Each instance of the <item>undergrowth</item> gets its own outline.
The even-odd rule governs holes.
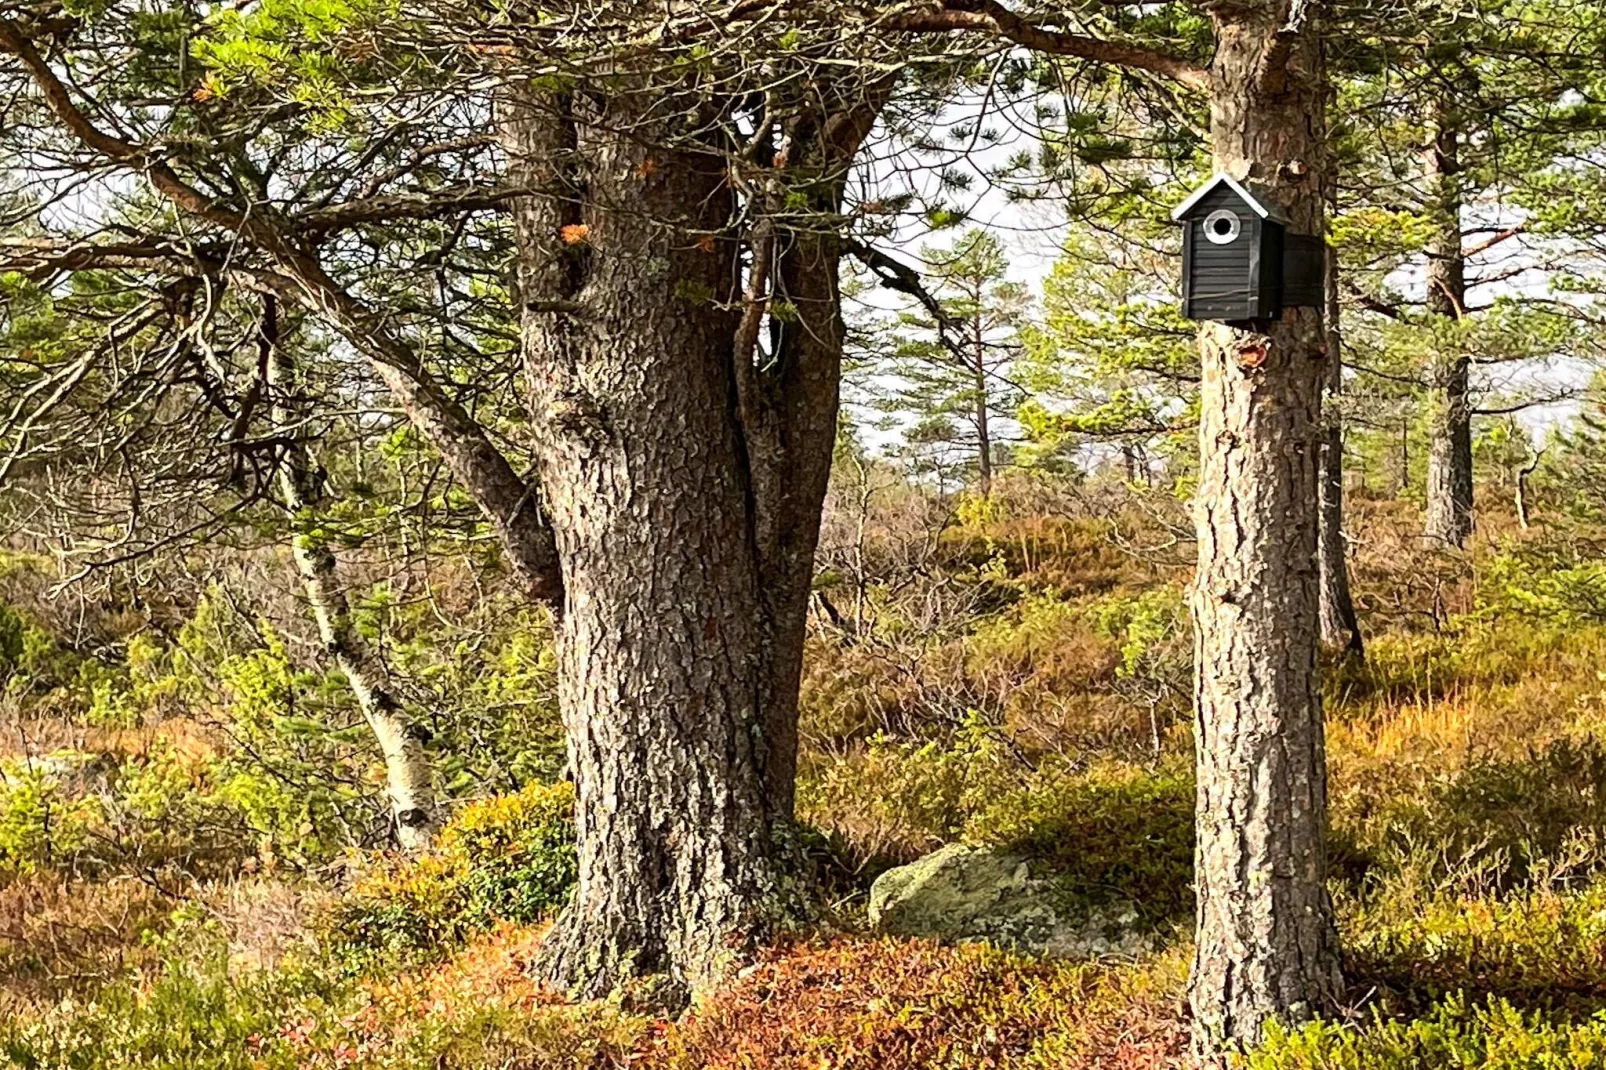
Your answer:
[[[0,763],[0,1059],[15,1067],[426,1068],[798,1068],[1134,1068],[1180,1065],[1192,871],[1191,682],[1182,554],[1135,556],[1123,526],[1153,522],[1104,506],[1098,515],[1031,515],[1005,492],[937,532],[885,528],[821,578],[836,611],[814,621],[805,673],[798,815],[833,870],[822,932],[772,948],[680,1022],[653,1021],[608,1002],[573,1006],[538,983],[540,935],[575,881],[571,793],[554,775],[550,633],[524,617],[477,640],[481,671],[433,647],[419,620],[393,647],[441,693],[491,711],[435,744],[446,797],[462,799],[433,850],[408,860],[374,850],[379,779],[328,676],[307,667],[280,630],[208,600],[165,639],[69,648],[29,610],[0,613],[0,652],[19,743]],[[1257,1070],[1606,1066],[1606,643],[1598,571],[1542,531],[1477,544],[1468,556],[1431,555],[1379,508],[1355,566],[1370,640],[1365,662],[1335,661],[1326,674],[1334,883],[1352,992],[1327,1021],[1274,1031],[1243,1061]],[[998,848],[1053,872],[1065,911],[1131,904],[1162,950],[1137,962],[1067,963],[863,935],[865,891],[878,873],[953,841]],[[1163,546],[1177,519],[1156,504],[1165,524],[1144,545]]]

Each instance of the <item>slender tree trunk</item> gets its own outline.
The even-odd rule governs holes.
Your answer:
[[[1399,473],[1395,491],[1396,498],[1402,497],[1410,490],[1410,415],[1401,416],[1398,459],[1399,465]]]
[[[765,792],[775,819],[789,824],[793,816],[798,744],[798,704],[808,601],[837,432],[841,361],[845,337],[839,282],[844,243],[828,228],[781,229],[775,271],[777,292],[796,312],[796,319],[771,319],[771,349],[777,359],[753,376],[760,404],[744,407],[745,444],[756,485],[774,488],[761,502],[758,547],[764,578],[761,589],[766,637],[761,677],[767,720]],[[817,212],[839,213],[842,183],[837,178],[815,190]]]
[[[1321,449],[1321,505],[1319,522],[1320,620],[1322,642],[1360,658],[1364,653],[1364,644],[1352,597],[1349,576],[1344,499],[1344,428],[1338,400],[1343,390],[1343,368],[1339,268],[1336,250],[1329,248],[1326,267],[1325,304],[1326,365],[1323,439]],[[1330,174],[1329,181],[1336,186],[1336,178]]]
[[[325,493],[320,468],[309,451],[299,410],[294,362],[279,341],[277,301],[267,296],[259,338],[276,427],[288,429],[288,439],[280,454],[277,475],[282,502],[293,518],[292,550],[323,644],[346,679],[379,746],[385,764],[387,788],[398,844],[408,852],[426,848],[441,824],[432,786],[431,766],[423,745],[428,736],[411,723],[384,684],[384,668],[362,634],[354,627],[345,590],[338,577],[338,561],[326,542],[310,533]]]
[[[1469,386],[1470,358],[1454,341],[1451,352],[1438,352],[1430,369],[1433,406],[1427,474],[1425,534],[1447,546],[1462,547],[1473,528],[1473,462]],[[1466,286],[1460,216],[1459,135],[1449,104],[1441,100],[1434,105],[1434,140],[1424,153],[1424,174],[1428,209],[1437,227],[1427,249],[1427,308],[1432,315],[1457,322],[1465,316]]]
[[[1516,512],[1521,530],[1528,531],[1531,523],[1528,496],[1529,480],[1543,459],[1545,448],[1532,453],[1529,459],[1519,466],[1516,474],[1514,491]]]
[[[988,390],[984,334],[982,329],[981,316],[979,312],[973,317],[973,338],[974,362],[971,369],[974,380],[975,398],[974,403],[977,440],[980,491],[984,497],[990,497],[993,483],[992,452],[988,405]],[[979,307],[980,295],[976,299]]]
[[[797,697],[813,560],[835,435],[842,329],[838,277],[841,243],[829,226],[777,227],[754,241],[753,277],[744,288],[733,189],[727,160],[679,140],[628,96],[601,103],[529,91],[507,103],[504,131],[515,181],[541,192],[515,207],[535,453],[563,573],[566,606],[559,632],[559,695],[577,792],[579,885],[546,950],[549,976],[587,996],[651,978],[655,1002],[672,1004],[710,983],[797,902],[789,845],[796,763]],[[804,167],[810,146],[822,153],[841,130],[793,117],[787,166]],[[766,281],[794,314],[770,317],[770,354],[762,361],[754,354]],[[841,195],[839,177],[809,187],[834,204]]]
[[[1201,472],[1195,507],[1201,556],[1191,598],[1195,625],[1198,779],[1196,883],[1198,898],[1197,944],[1190,986],[1195,1055],[1206,1065],[1223,1065],[1233,1047],[1256,1042],[1267,1019],[1307,1017],[1334,1003],[1340,983],[1335,924],[1325,881],[1326,782],[1323,727],[1317,674],[1320,403],[1325,365],[1322,309],[1290,308],[1279,321],[1201,327]],[[1324,232],[1324,90],[1320,36],[1307,4],[1274,2],[1217,9],[1211,129],[1217,169],[1260,185],[1289,215],[1291,231]]]

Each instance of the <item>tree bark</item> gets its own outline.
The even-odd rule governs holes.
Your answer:
[[[1325,295],[1325,340],[1326,352],[1323,439],[1321,449],[1321,492],[1319,526],[1320,628],[1323,643],[1344,650],[1348,656],[1364,657],[1364,644],[1351,593],[1345,525],[1344,454],[1345,436],[1341,411],[1337,402],[1343,391],[1343,367],[1338,252],[1330,247],[1327,252]],[[1329,182],[1336,186],[1336,178],[1329,174]]]
[[[1473,529],[1473,462],[1469,387],[1470,357],[1454,341],[1450,352],[1436,352],[1430,371],[1433,405],[1427,473],[1425,535],[1448,546],[1461,548]],[[1465,259],[1462,245],[1459,173],[1459,135],[1449,103],[1440,99],[1433,107],[1434,139],[1424,152],[1425,191],[1435,230],[1427,249],[1427,307],[1431,315],[1454,322],[1464,318],[1466,307]]]
[[[726,160],[668,132],[626,95],[604,103],[526,90],[505,99],[504,133],[516,181],[539,193],[516,203],[525,358],[535,415],[534,446],[564,576],[565,611],[559,633],[559,693],[576,787],[580,870],[575,896],[547,947],[547,969],[555,981],[591,997],[652,977],[657,1001],[671,1004],[713,981],[797,901],[788,847],[796,763],[797,695],[815,546],[835,436],[843,327],[837,278],[842,244],[829,221],[791,229],[781,226],[754,246],[755,285],[742,287],[741,241],[728,230],[737,206]],[[858,143],[828,122],[809,122],[788,139],[792,168],[812,149],[835,168]],[[744,319],[744,302],[786,303],[786,315],[771,315],[768,360],[755,358],[756,322]],[[805,187],[813,200],[839,205],[842,179],[828,169]]]
[[[293,360],[279,341],[277,301],[266,296],[259,338],[275,427],[291,430],[278,458],[277,477],[282,503],[293,519],[292,551],[324,648],[346,679],[380,749],[385,764],[387,788],[397,841],[404,851],[415,852],[428,846],[441,822],[433,791],[431,766],[423,745],[427,736],[410,722],[384,683],[384,669],[374,651],[352,623],[349,602],[338,575],[338,561],[326,542],[308,533],[325,493],[321,473],[306,443]]]
[[[1317,671],[1319,435],[1325,340],[1321,308],[1289,308],[1280,321],[1201,327],[1201,473],[1195,506],[1200,558],[1191,598],[1195,629],[1198,776],[1196,881],[1198,898],[1197,944],[1190,986],[1195,1054],[1207,1066],[1223,1065],[1236,1046],[1256,1043],[1268,1018],[1305,1018],[1333,1004],[1340,985],[1336,932],[1325,880],[1325,749]],[[1211,127],[1216,169],[1259,184],[1288,212],[1290,230],[1323,234],[1325,136],[1321,42],[1306,5],[1287,1],[1217,8]]]

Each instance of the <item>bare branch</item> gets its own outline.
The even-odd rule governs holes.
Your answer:
[[[285,236],[264,212],[245,216],[220,205],[183,179],[157,153],[99,130],[72,98],[70,91],[12,19],[0,17],[0,50],[16,56],[63,127],[81,144],[118,165],[144,175],[156,190],[182,212],[244,238],[270,257],[291,287],[282,295],[325,319],[363,355],[421,433],[430,441],[495,525],[510,563],[535,597],[557,606],[561,599],[562,582],[553,535],[541,512],[535,491],[488,438],[485,429],[434,378],[409,345],[390,331],[381,317],[334,281],[316,258]]]

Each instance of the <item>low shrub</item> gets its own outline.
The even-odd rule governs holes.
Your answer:
[[[239,969],[216,927],[190,921],[168,940],[166,957],[150,982],[109,987],[90,1002],[63,1001],[41,1015],[0,1016],[0,1066],[31,1070],[289,1070],[422,1070],[517,1067],[521,1070],[614,1070],[647,1046],[650,1022],[624,1014],[609,1003],[563,1006],[532,980],[529,962],[540,940],[539,930],[499,928],[437,966],[404,972],[380,982],[359,981],[318,957],[298,959],[273,970]]]
[[[945,947],[918,941],[836,939],[774,950],[736,984],[718,993],[663,1036],[657,1056],[641,1065],[669,1070],[819,1070],[912,1070],[935,1067],[991,1067],[997,1070],[1070,1070],[1082,1066],[1162,1066],[1181,1054],[1184,1038],[1176,1003],[1183,976],[1184,959],[1174,955],[1129,968],[1035,961],[976,945]]]
[[[1067,897],[1067,906],[1097,906],[1119,900],[1136,906],[1142,919],[1153,925],[1189,915],[1193,909],[1194,783],[1190,769],[1178,760],[1151,771],[1110,765],[1077,775],[1057,775],[1045,770],[1027,788],[997,796],[989,807],[966,823],[965,840],[1000,847],[1047,863]]]
[[[499,921],[523,923],[538,921],[563,905],[577,876],[572,786],[530,784],[517,794],[490,798],[464,807],[443,830],[435,847],[416,858],[390,860],[361,879],[325,923],[325,940],[353,968],[365,969],[377,960],[437,955]]]
[[[1585,1070],[1606,1065],[1606,1012],[1578,1021],[1537,1012],[1524,1012],[1496,997],[1477,1004],[1452,995],[1418,1019],[1388,1019],[1379,1016],[1366,1026],[1314,1022],[1293,1030],[1269,1025],[1265,1042],[1242,1062],[1246,1070],[1529,1070]]]
[[[1461,991],[1499,995],[1522,1004],[1594,1010],[1606,1002],[1606,882],[1571,892],[1537,889],[1505,896],[1424,895],[1414,889],[1392,890],[1345,912],[1345,945],[1352,975],[1417,1005]]]
[[[842,843],[861,869],[871,872],[910,861],[959,837],[970,817],[985,810],[992,801],[1023,786],[1028,770],[1006,749],[998,731],[973,716],[952,742],[901,742],[879,737],[833,761],[811,763],[805,767],[799,786],[798,813],[806,822]]]

